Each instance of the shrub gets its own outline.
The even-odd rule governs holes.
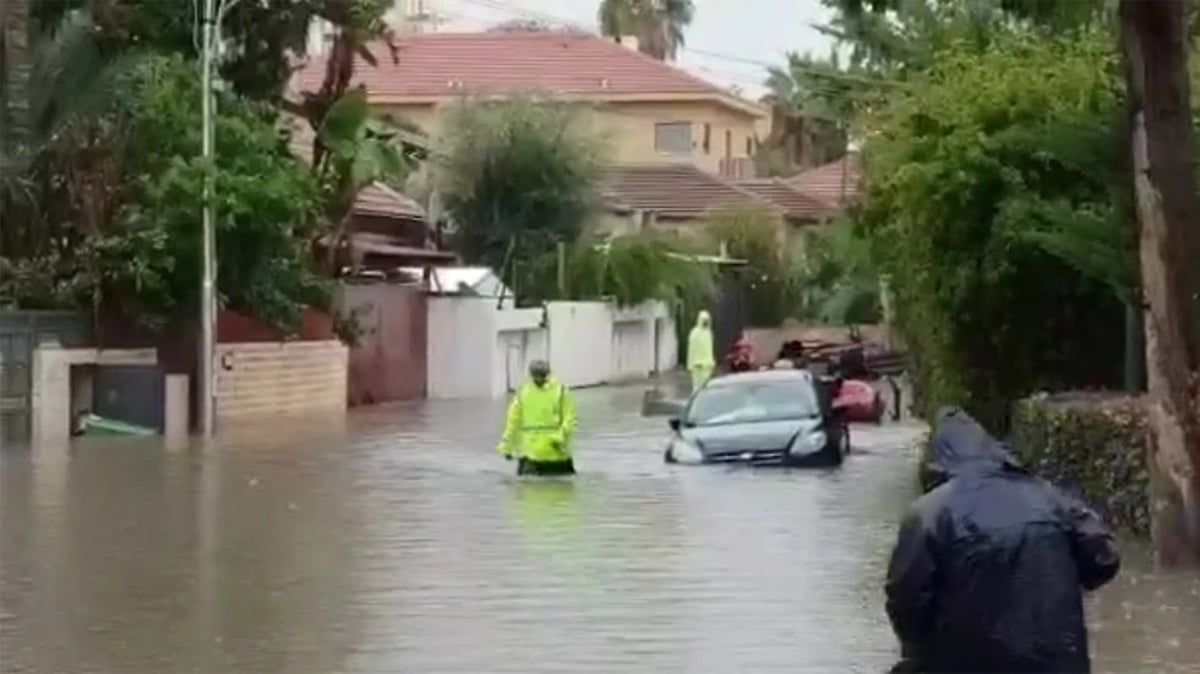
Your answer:
[[[1050,223],[1068,221],[1102,232],[1101,224],[1119,216],[1111,205],[1118,157],[1114,121],[1120,117],[1122,97],[1110,38],[1099,31],[1051,39],[1021,34],[1006,36],[981,53],[966,46],[941,52],[936,65],[874,113],[866,148],[866,205],[859,221],[871,240],[872,256],[888,280],[898,334],[909,348],[914,370],[914,403],[926,415],[945,403],[961,405],[993,432],[1005,433],[1013,403],[1034,391],[1116,386],[1121,378],[1123,309],[1107,286],[1048,252],[1038,236]]]
[[[1076,393],[1028,398],[1018,402],[1014,411],[1011,440],[1011,447],[1016,457],[1030,470],[1072,492],[1100,511],[1108,523],[1118,528],[1141,535],[1149,533],[1148,474],[1145,453],[1146,424],[1144,409],[1140,399],[1114,395]]]
[[[117,210],[113,225],[83,248],[95,272],[104,304],[124,311],[149,327],[159,329],[194,315],[200,303],[201,219],[205,175],[213,180],[220,305],[249,314],[287,332],[298,328],[304,306],[327,310],[331,299],[330,283],[316,274],[308,248],[316,233],[317,186],[306,168],[290,154],[274,125],[272,110],[231,94],[221,96],[216,119],[215,163],[208,164],[199,157],[201,134],[193,106],[201,91],[194,64],[178,57],[150,57],[131,73],[124,124],[128,130],[124,159],[132,200]]]
[[[510,260],[525,264],[553,250],[558,242],[572,243],[581,235],[586,219],[595,211],[598,201],[602,147],[578,107],[554,102],[519,98],[504,102],[466,101],[448,117],[443,141],[435,156],[433,180],[452,219],[454,243],[467,262],[485,264],[499,271]]]
[[[691,300],[705,302],[713,293],[711,270],[674,252],[668,244],[647,236],[617,237],[604,244],[582,240],[567,249],[564,259],[563,289],[558,288],[558,252],[548,253],[536,258],[518,283],[518,298],[522,304],[534,304],[555,299],[586,300],[609,299],[622,307],[634,306],[650,300],[661,300],[677,304]]]
[[[832,324],[854,324],[877,323],[883,318],[879,277],[870,255],[870,242],[848,221],[843,220],[818,228],[809,228],[805,233],[793,264],[794,283],[796,287],[798,317],[805,321]]]
[[[732,206],[714,211],[707,219],[705,231],[717,248],[724,243],[730,257],[747,261],[746,282],[747,319],[751,326],[778,327],[793,309],[795,293],[788,259],[780,238],[783,222],[777,214],[764,208],[753,206]]]

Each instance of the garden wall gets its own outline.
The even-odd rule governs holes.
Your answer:
[[[217,422],[295,414],[328,414],[342,416],[347,406],[348,350],[339,340],[322,341],[272,342],[225,344],[218,345],[216,399]]]
[[[629,309],[619,309],[606,302],[548,302],[544,308],[498,308],[495,298],[438,296],[428,298],[428,398],[499,397],[516,388],[525,378],[529,362],[536,359],[547,359],[555,375],[569,386],[580,387],[645,377],[675,366],[677,351],[674,322],[665,305],[655,302]]]

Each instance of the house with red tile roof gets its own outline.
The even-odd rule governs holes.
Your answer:
[[[790,185],[781,178],[739,180],[734,184],[743,191],[748,192],[779,209],[788,221],[798,227],[823,222],[837,213],[837,209],[832,208],[824,202]]]
[[[857,152],[850,152],[840,159],[802,172],[785,180],[786,184],[793,189],[823,204],[829,209],[831,214],[839,213],[861,196],[861,188],[863,176],[861,158]]]
[[[424,208],[413,199],[384,184],[376,182],[365,186],[360,190],[352,205],[346,240],[342,243],[347,263],[353,261],[355,267],[368,270],[377,269],[391,270],[404,265],[421,264],[447,264],[457,261],[457,254],[438,249],[434,226]],[[293,117],[285,117],[283,124],[289,138],[289,147],[294,155],[308,165],[312,159],[314,133],[309,125]],[[322,248],[328,245],[328,240],[318,242]]]
[[[608,212],[600,221],[598,230],[612,234],[622,234],[650,227],[660,230],[682,232],[697,226],[711,213],[722,209],[747,207],[764,210],[778,217],[780,244],[791,245],[802,228],[826,221],[837,210],[790,187],[781,179],[755,179],[732,181],[708,174],[693,166],[682,164],[668,165],[635,165],[611,167],[605,171],[603,195]]]
[[[415,125],[435,137],[449,108],[467,97],[502,97],[520,94],[539,95],[590,105],[596,132],[608,142],[610,160],[617,165],[689,164],[709,174],[734,179],[753,177],[752,159],[759,137],[765,136],[769,116],[764,108],[700,78],[603,37],[586,33],[545,31],[537,32],[436,33],[406,36],[397,42],[395,52],[383,45],[373,47],[377,66],[362,62],[356,67],[354,84],[364,85],[375,109]],[[292,85],[297,93],[316,90],[321,84],[325,65],[318,57],[299,71]]]

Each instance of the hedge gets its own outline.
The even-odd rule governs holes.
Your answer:
[[[1011,451],[1024,467],[1082,499],[1099,512],[1110,526],[1141,536],[1149,535],[1148,474],[1145,459],[1145,418],[1141,400],[1118,394],[1083,393],[1062,393],[1036,396],[1019,401],[1015,406],[1009,443]],[[922,488],[927,489],[931,481],[928,465],[932,442],[931,434],[927,434],[917,443],[922,460],[917,475]]]
[[[1027,468],[1078,496],[1101,513],[1111,526],[1140,535],[1149,534],[1148,474],[1145,458],[1146,425],[1144,408],[1140,399],[1116,394],[1084,393],[1066,393],[1031,397],[1018,402],[1014,409],[1010,447],[1014,454]]]

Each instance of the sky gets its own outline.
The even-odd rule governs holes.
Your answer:
[[[823,56],[830,51],[830,40],[811,27],[813,23],[823,23],[829,15],[818,0],[694,0],[696,16],[685,34],[686,46],[679,56],[678,64],[697,75],[723,85],[740,87],[746,97],[755,98],[766,92],[762,87],[766,64],[781,64],[787,51],[808,52]],[[551,24],[568,24],[593,30],[597,28],[596,14],[599,0],[424,0],[445,22],[438,30],[479,30],[495,24],[516,19],[535,20]]]

